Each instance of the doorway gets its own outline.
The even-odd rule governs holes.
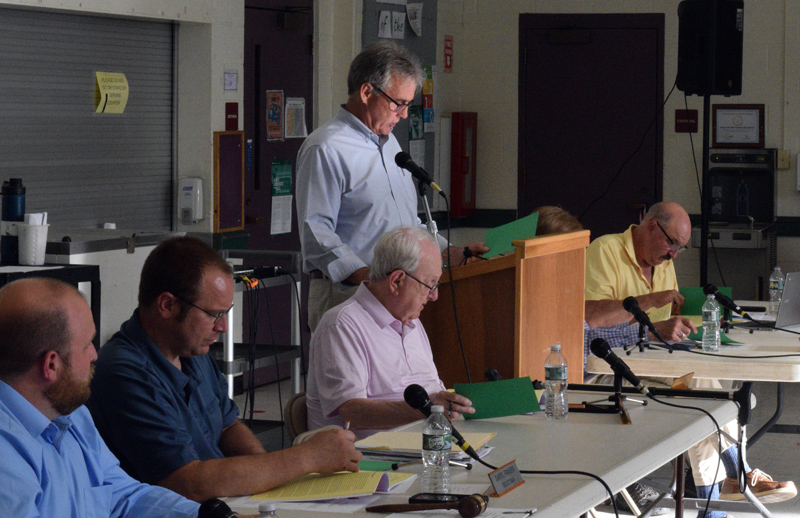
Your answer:
[[[540,205],[558,205],[578,217],[594,238],[607,233],[624,231],[630,224],[637,223],[642,210],[662,199],[663,155],[663,86],[664,14],[524,14],[520,16],[518,216],[523,217]]]
[[[283,134],[268,134],[268,120],[276,121],[275,110],[270,114],[271,104],[276,104],[283,109],[287,98],[303,99],[305,106],[304,119],[307,132],[311,132],[313,73],[313,0],[245,0],[244,78],[243,85],[243,125],[247,150],[244,197],[245,211],[245,229],[249,235],[249,249],[300,252],[300,245],[294,200],[296,156],[305,138],[281,138]],[[255,385],[287,377],[290,369],[289,363],[279,359],[271,346],[296,346],[308,343],[309,336],[306,330],[305,310],[300,312],[301,344],[292,343],[291,315],[294,285],[283,285],[266,289],[252,290],[245,294],[242,321],[245,341],[257,343],[255,357],[273,356],[279,365],[255,369]],[[285,186],[281,194],[291,194],[291,230],[273,229],[273,164],[277,162],[287,163],[291,176],[291,187]],[[245,259],[245,266],[255,266],[291,268],[292,260],[273,260],[268,264],[254,254]],[[282,103],[268,103],[268,92],[281,92]],[[306,297],[300,294],[300,300],[305,301]],[[296,274],[292,279],[301,280]]]

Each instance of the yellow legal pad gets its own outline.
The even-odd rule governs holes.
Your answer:
[[[316,500],[364,496],[379,492],[387,492],[397,485],[417,476],[412,473],[361,471],[356,473],[348,472],[340,472],[328,475],[312,474],[301,477],[271,490],[253,495],[249,500],[278,501],[293,501]]]
[[[397,452],[415,452],[421,455],[422,441],[422,434],[418,432],[380,432],[356,442],[356,447],[361,450],[387,450]],[[476,450],[487,442],[497,434],[493,433],[476,433],[462,433],[464,439]],[[452,451],[460,454],[461,450],[453,440],[452,445]]]

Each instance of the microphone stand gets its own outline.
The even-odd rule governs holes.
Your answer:
[[[591,402],[584,401],[582,405],[574,408],[570,407],[569,412],[587,413],[619,414],[623,424],[633,424],[630,416],[624,405],[625,400],[638,403],[644,406],[648,403],[646,400],[631,398],[622,394],[623,389],[622,385],[623,377],[616,373],[614,375],[614,394],[605,399],[596,400]],[[586,386],[595,387],[599,385],[578,385],[582,387]],[[603,400],[611,403],[601,404]],[[574,389],[574,385],[569,387]]]
[[[433,236],[438,246],[439,241],[438,236],[438,228],[436,222],[433,220],[428,201],[426,194],[426,185],[422,182],[418,181],[419,196],[422,198],[424,209],[426,215],[427,221],[426,225],[429,231]],[[447,266],[450,267],[449,263]]]

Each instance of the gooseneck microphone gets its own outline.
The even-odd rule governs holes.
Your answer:
[[[414,162],[410,154],[402,151],[396,155],[395,160],[396,164],[401,168],[408,170],[412,175],[415,178],[421,183],[430,186],[435,191],[442,192],[441,188],[433,181],[433,178],[424,169]]]
[[[622,304],[624,309],[630,313],[640,324],[644,326],[660,341],[666,344],[666,341],[662,338],[650,319],[640,307],[638,301],[635,297],[631,296],[624,299]]]
[[[754,319],[749,315],[731,299],[719,291],[719,290],[715,285],[708,283],[703,287],[703,291],[706,296],[713,295],[717,302],[725,308],[738,314],[750,320]]]
[[[640,379],[636,377],[624,361],[619,358],[611,349],[607,341],[602,338],[596,338],[591,342],[590,347],[591,352],[597,357],[602,359],[608,363],[615,374],[620,376],[627,380],[632,385],[643,394],[649,397],[650,395],[648,388],[644,386]]]
[[[430,417],[432,404],[426,390],[421,386],[417,384],[411,384],[404,390],[404,398],[406,403],[410,406],[422,412],[426,417]],[[451,434],[457,445],[466,453],[474,459],[480,461],[479,457],[472,446],[468,444],[461,434],[451,424]]]

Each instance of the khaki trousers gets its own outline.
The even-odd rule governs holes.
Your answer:
[[[341,290],[338,285],[327,278],[311,279],[309,287],[308,312],[308,321],[311,332],[313,333],[325,312],[348,299],[355,293],[357,286],[350,287],[345,290]]]

